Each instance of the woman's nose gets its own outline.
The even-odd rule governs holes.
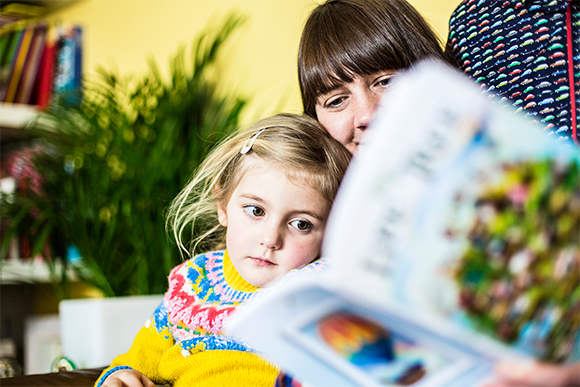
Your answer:
[[[366,91],[363,93],[361,93],[356,103],[355,110],[355,121],[354,123],[356,128],[363,130],[368,126],[372,119],[375,111],[377,107],[380,100],[380,95],[371,91]]]

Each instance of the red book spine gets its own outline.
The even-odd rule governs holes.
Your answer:
[[[40,65],[38,81],[38,90],[36,104],[41,107],[45,107],[49,105],[52,97],[54,79],[54,75],[56,52],[56,41],[54,28],[50,28],[49,32],[43,52]]]

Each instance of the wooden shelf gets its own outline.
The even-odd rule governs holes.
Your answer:
[[[31,140],[31,134],[25,130],[26,127],[29,121],[37,115],[39,111],[36,106],[21,104],[14,104],[0,103],[0,144],[5,145],[15,143],[19,141]]]
[[[35,106],[23,104],[14,104],[0,103],[0,128],[10,128],[17,129],[25,127],[26,125],[38,112],[37,108]]]
[[[49,267],[44,262],[32,259],[26,262],[13,259],[2,261],[1,268],[1,283],[4,284],[29,283],[51,283],[51,278]],[[57,273],[61,271],[61,264],[57,263],[55,268]],[[74,280],[75,277],[71,270],[68,274],[70,278]]]

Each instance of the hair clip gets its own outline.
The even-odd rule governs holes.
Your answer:
[[[247,140],[242,148],[240,153],[242,154],[246,154],[247,153],[251,150],[254,143],[257,138],[261,133],[267,129],[268,128],[263,128],[255,134],[253,135]]]

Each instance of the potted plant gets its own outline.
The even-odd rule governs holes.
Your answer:
[[[97,80],[85,85],[82,100],[62,96],[30,124],[29,128],[40,141],[35,150],[34,165],[42,178],[41,189],[2,198],[3,215],[11,218],[11,226],[3,237],[1,253],[5,254],[11,236],[18,233],[29,238],[32,255],[43,254],[53,271],[53,277],[61,296],[66,298],[70,269],[82,281],[99,289],[105,297],[160,294],[166,290],[168,271],[182,261],[178,250],[165,233],[164,210],[184,185],[194,169],[212,147],[237,126],[245,101],[241,98],[224,97],[217,94],[216,59],[224,42],[241,23],[243,19],[232,14],[221,25],[201,34],[194,43],[189,67],[182,47],[172,61],[170,81],[163,80],[154,62],[150,60],[150,72],[138,78],[133,76],[122,77],[100,68]],[[66,253],[75,248],[82,258],[80,264],[71,264]],[[57,261],[62,271],[56,273]]]

